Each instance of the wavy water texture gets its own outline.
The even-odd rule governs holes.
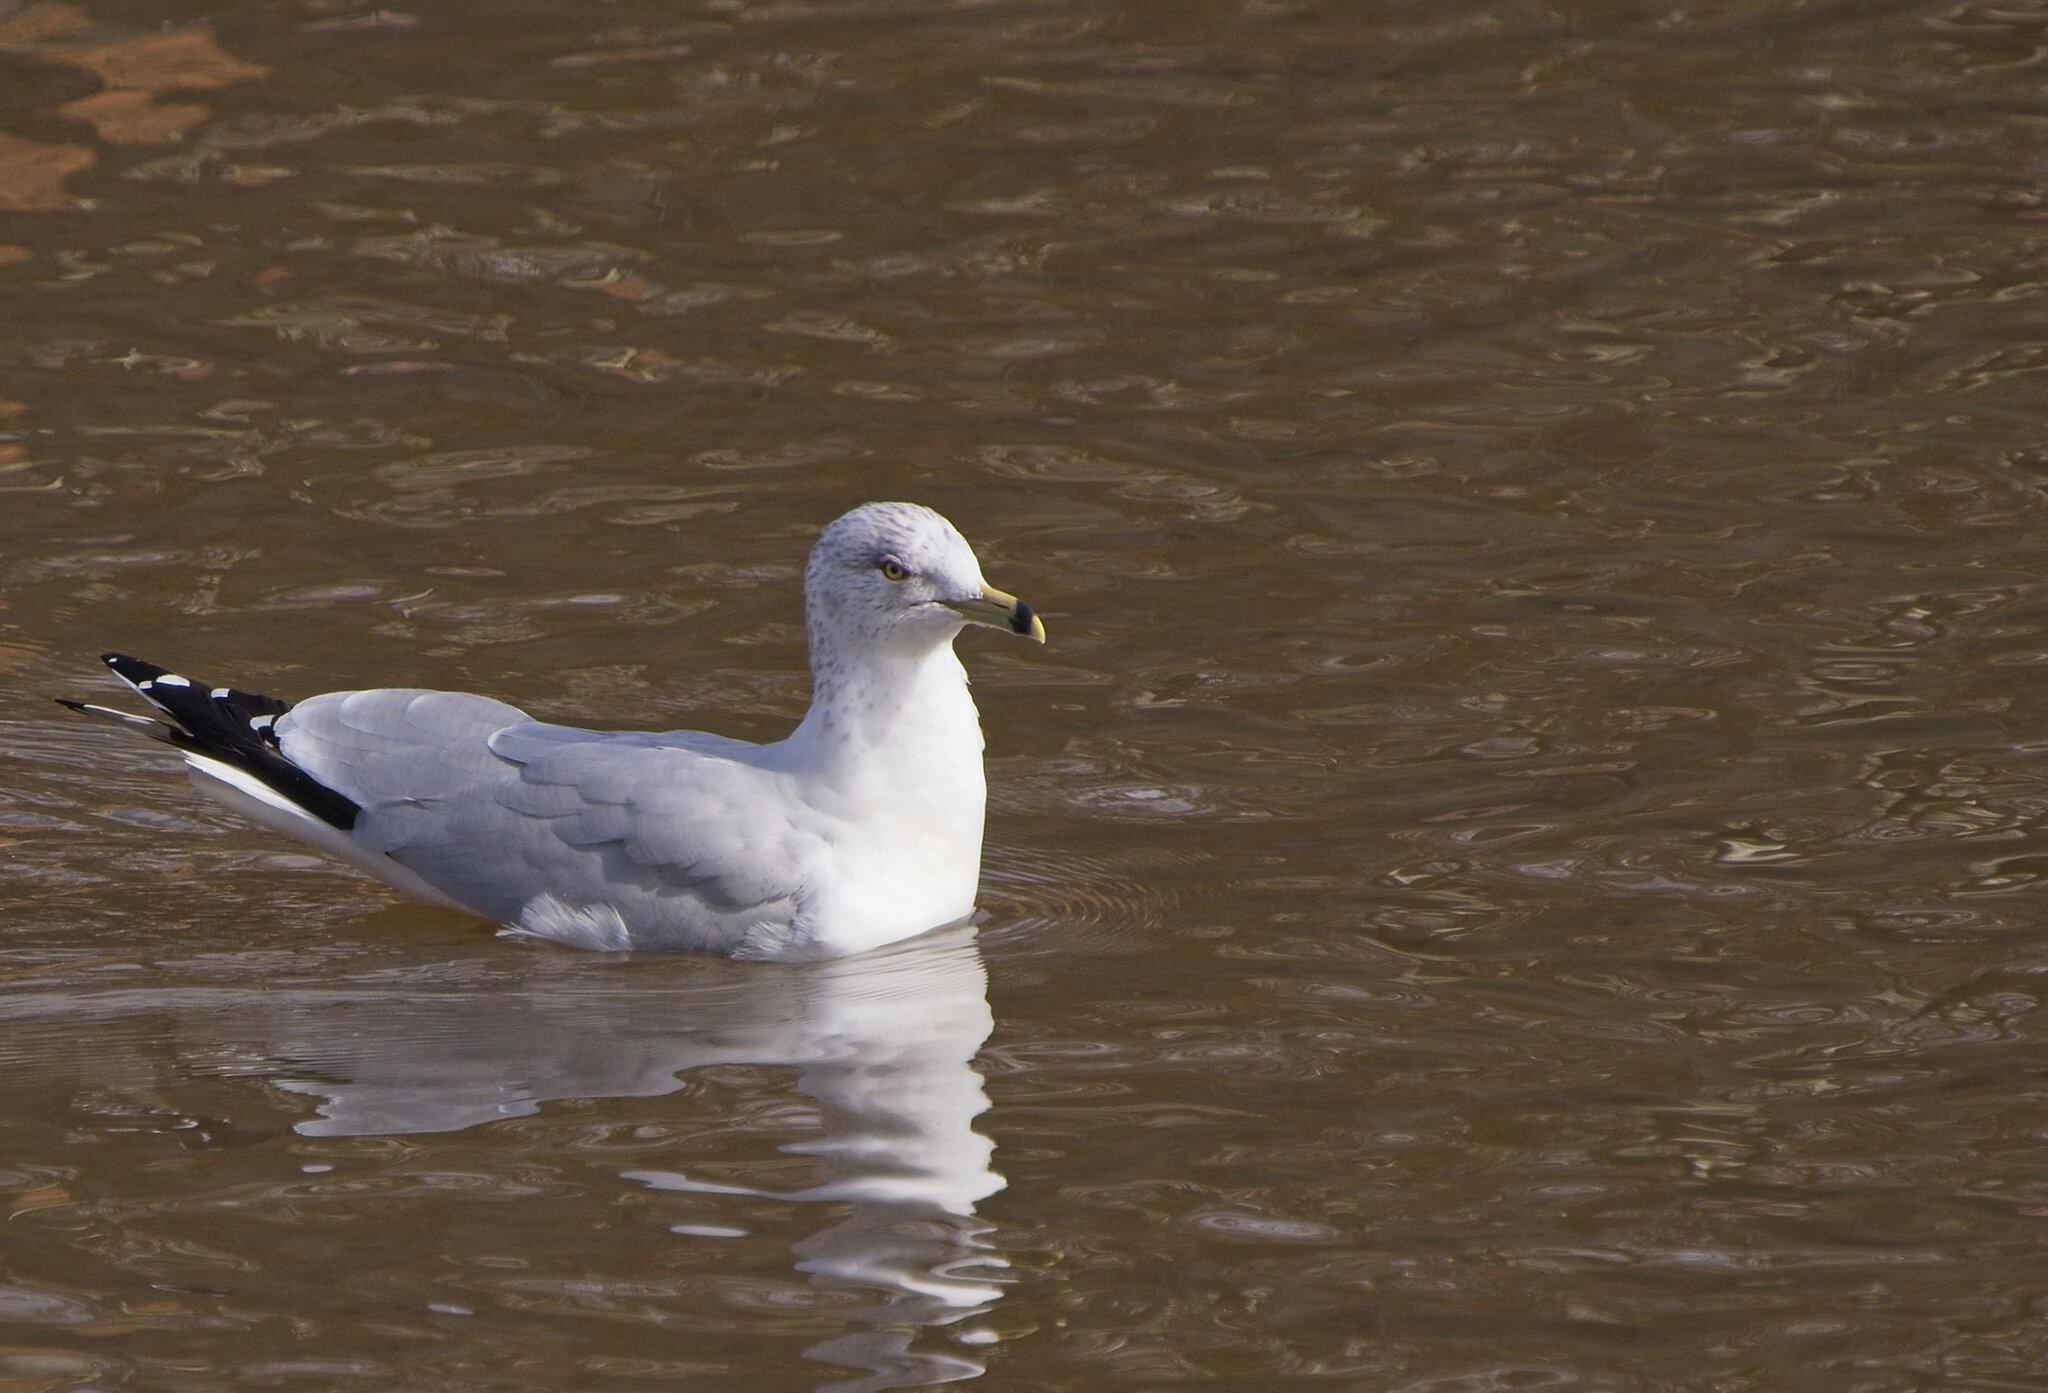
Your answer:
[[[9,1015],[0,1385],[276,1387],[891,1388],[973,1376],[1045,1388],[1902,1388],[2030,1386],[2048,1355],[2037,1315],[2048,722],[2032,680],[2048,661],[2048,436],[2042,431],[2040,14],[2023,5],[1784,6],[869,0],[163,7],[97,0],[0,14],[0,298],[0,1014]],[[48,696],[109,697],[92,654],[117,647],[283,697],[373,683],[483,689],[551,719],[779,738],[805,709],[801,561],[819,524],[870,497],[938,506],[1049,626],[1044,650],[962,637],[989,748],[990,816],[979,928],[989,1029],[935,1065],[802,1033],[827,999],[690,964],[568,963],[421,910],[238,825],[183,785],[168,752],[66,720]],[[836,1185],[945,1171],[987,1143],[916,1213]]]

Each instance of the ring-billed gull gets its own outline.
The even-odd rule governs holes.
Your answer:
[[[951,642],[966,623],[983,624],[1044,641],[1044,626],[1026,603],[986,585],[972,549],[948,520],[922,505],[873,502],[838,518],[819,535],[805,573],[805,604],[814,695],[806,717],[787,739],[763,746],[700,732],[599,732],[543,723],[494,698],[413,688],[333,692],[294,704],[231,689],[206,687],[154,665],[113,653],[103,660],[166,718],[166,723],[68,700],[70,708],[144,727],[182,751],[195,785],[256,822],[299,838],[424,900],[479,914],[521,933],[589,949],[690,948],[775,960],[830,958],[859,952],[965,918],[976,896],[986,799],[979,718]]]

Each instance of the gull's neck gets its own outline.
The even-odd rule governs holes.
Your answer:
[[[937,642],[853,647],[835,642],[829,633],[812,631],[813,700],[803,721],[786,743],[799,762],[839,787],[876,789],[937,788],[958,784],[971,766],[972,796],[980,802],[983,739],[965,674],[948,637]]]

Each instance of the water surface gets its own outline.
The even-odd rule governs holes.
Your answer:
[[[1845,1389],[2030,1387],[2042,1366],[2048,1119],[2040,1073],[2048,717],[2032,683],[2047,659],[2041,100],[2048,13],[2027,5],[1103,3],[1063,0],[347,5],[19,4],[0,13],[0,756],[1,1382],[10,1389],[885,1389],[971,1378],[1016,1389]],[[816,528],[871,497],[938,506],[1051,628],[1047,649],[963,638],[989,737],[990,837],[979,929],[815,969],[593,957],[499,940],[241,826],[186,787],[166,752],[64,716],[49,695],[106,696],[105,647],[284,697],[367,683],[486,690],[548,719],[779,737],[807,700],[797,580]]]

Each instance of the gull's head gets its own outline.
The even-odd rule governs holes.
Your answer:
[[[846,514],[826,527],[812,550],[806,573],[807,613],[814,641],[853,635],[871,642],[926,647],[949,641],[965,623],[982,624],[1044,641],[1044,626],[1026,603],[987,585],[971,547],[951,523],[932,509],[908,503],[869,503]]]

